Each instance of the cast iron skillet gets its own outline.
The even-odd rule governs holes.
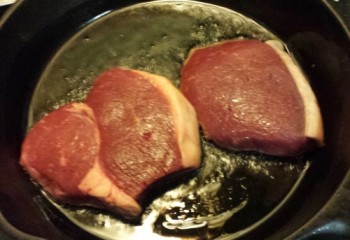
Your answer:
[[[244,239],[350,239],[350,233],[350,189],[350,177],[348,173],[350,161],[350,130],[347,123],[350,119],[350,95],[346,92],[350,89],[349,32],[346,28],[347,13],[344,9],[350,10],[349,5],[341,1],[333,4],[339,4],[344,18],[340,18],[328,3],[320,1],[306,1],[298,0],[290,1],[268,0],[264,1],[244,0],[231,1],[203,1],[226,7],[245,14],[271,29],[289,45],[308,76],[319,100],[325,124],[326,147],[317,153],[314,161],[299,187],[280,211],[258,228],[248,234]],[[53,212],[43,211],[41,199],[36,197],[39,192],[28,179],[19,166],[20,145],[23,139],[26,125],[29,102],[38,78],[46,63],[61,44],[84,25],[96,16],[109,10],[121,8],[142,1],[132,1],[124,2],[76,0],[68,1],[34,1],[29,0],[18,3],[7,13],[1,25],[0,46],[1,65],[0,70],[0,134],[1,167],[0,181],[1,235],[2,239],[95,239],[68,222],[65,218]]]

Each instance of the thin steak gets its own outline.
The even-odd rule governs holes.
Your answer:
[[[185,63],[181,72],[181,84],[180,89],[195,108],[206,138],[213,140],[217,144],[226,148],[238,150],[254,150],[273,155],[286,156],[296,155],[322,143],[323,139],[323,130],[321,117],[317,101],[308,82],[300,69],[293,61],[288,54],[281,50],[279,42],[273,41],[266,43],[256,40],[231,40],[222,42],[206,47],[193,49]]]

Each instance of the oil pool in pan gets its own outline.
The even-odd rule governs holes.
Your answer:
[[[226,39],[241,38],[251,38],[263,40],[276,39],[275,35],[252,20],[233,11],[221,7],[197,2],[173,1],[161,1],[135,5],[127,8],[105,13],[90,22],[63,45],[51,60],[44,71],[35,90],[30,107],[29,126],[39,120],[44,114],[69,102],[84,100],[96,76],[103,71],[113,66],[126,66],[133,69],[143,70],[165,76],[173,80],[175,85],[179,85],[179,71],[190,49]],[[50,200],[56,208],[78,226],[99,237],[106,239],[140,239],[191,238],[209,239],[214,238],[231,239],[241,235],[257,226],[272,214],[288,197],[298,185],[307,170],[310,163],[307,159],[283,159],[250,152],[246,153],[232,152],[221,149],[202,139],[203,163],[201,169],[194,176],[171,190],[166,191],[148,205],[139,224],[131,224],[108,212],[89,208],[60,205]]]

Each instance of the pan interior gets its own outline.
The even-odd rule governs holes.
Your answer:
[[[223,40],[244,38],[265,40],[278,39],[273,33],[245,16],[228,9],[213,5],[188,1],[160,1],[140,4],[106,13],[92,20],[62,46],[53,57],[42,74],[32,98],[29,114],[29,127],[50,111],[70,102],[84,100],[95,78],[103,71],[113,66],[124,66],[165,76],[178,86],[180,69],[190,49]],[[105,239],[161,239],[169,237],[198,239],[229,238],[237,237],[256,227],[274,213],[283,204],[299,183],[310,165],[310,160],[301,158],[285,159],[249,152],[234,152],[221,149],[202,138],[203,158],[202,167],[196,174],[174,188],[164,192],[148,205],[139,224],[132,224],[109,212],[85,207],[78,207],[59,204],[45,195],[54,206],[74,223],[92,234]]]

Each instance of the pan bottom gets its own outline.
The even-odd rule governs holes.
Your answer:
[[[96,76],[103,71],[113,66],[124,66],[165,76],[178,86],[180,69],[190,49],[227,39],[240,39],[244,38],[265,40],[278,39],[272,32],[247,17],[228,9],[209,4],[187,1],[161,1],[141,4],[103,14],[93,20],[72,37],[61,47],[50,61],[40,78],[31,101],[29,116],[29,128],[45,114],[69,102],[84,100]],[[251,152],[235,152],[224,150],[202,138],[203,162],[201,169],[173,189],[165,190],[148,205],[139,223],[131,223],[106,211],[84,207],[78,207],[59,204],[44,194],[55,208],[79,227],[96,236],[106,239],[162,239],[167,237],[201,239],[231,239],[244,235],[264,222],[283,206],[301,182],[310,165],[310,160],[302,158],[279,158]]]

